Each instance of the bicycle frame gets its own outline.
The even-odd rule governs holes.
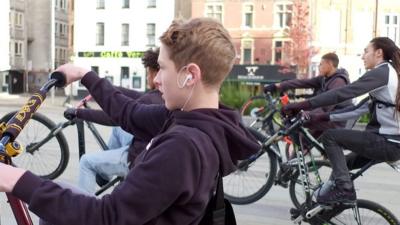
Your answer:
[[[54,86],[64,86],[63,82],[59,84],[60,80],[52,78],[44,84],[44,86],[28,100],[28,101],[7,123],[5,130],[2,132],[2,136],[0,142],[0,150],[1,162],[7,164],[12,165],[12,160],[10,156],[6,153],[6,145],[13,142],[25,125],[40,106],[46,97],[47,92]],[[33,225],[33,223],[28,210],[24,202],[15,197],[10,193],[6,193],[7,198],[16,220],[18,225]]]

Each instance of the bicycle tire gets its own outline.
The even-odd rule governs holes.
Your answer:
[[[55,179],[63,173],[67,166],[69,159],[69,148],[65,137],[61,130],[54,137],[50,139],[37,150],[32,152],[27,151],[32,144],[37,143],[45,138],[56,125],[56,124],[43,114],[36,112],[29,121],[16,139],[25,149],[21,154],[12,159],[14,164],[18,167],[24,168],[45,179]],[[0,119],[1,122],[6,122],[13,117],[17,111],[14,111],[7,114]]]
[[[302,182],[299,178],[299,171],[297,170],[296,172],[290,180],[289,183],[289,192],[290,198],[293,204],[296,208],[300,208],[300,207],[305,201],[304,191],[303,189]],[[327,180],[331,170],[331,166],[328,160],[315,160],[314,163],[315,163],[315,167],[319,170],[320,176],[325,177],[321,180]],[[309,169],[310,185],[313,185],[312,190],[317,188],[319,184],[316,184],[316,178],[311,176],[310,175],[314,173],[314,172]],[[322,166],[323,167],[329,168],[329,171],[320,171]],[[309,162],[309,163],[311,167],[311,162]]]
[[[384,225],[399,225],[400,223],[399,221],[390,210],[379,204],[371,201],[362,199],[358,199],[357,202],[361,223],[363,225],[375,224]],[[341,204],[336,206],[331,210],[324,211],[311,220],[316,221],[310,224],[323,224],[327,223],[352,225],[353,224],[358,224],[354,217],[353,206],[346,204]]]
[[[262,198],[272,187],[277,171],[277,159],[275,154],[271,151],[259,150],[264,151],[260,158],[257,159],[249,164],[242,168],[238,168],[237,170],[224,178],[224,190],[225,196],[231,203],[240,205],[252,203]],[[267,137],[252,128],[248,128],[258,141],[262,143],[266,141]],[[267,165],[267,169],[265,170],[266,165]]]

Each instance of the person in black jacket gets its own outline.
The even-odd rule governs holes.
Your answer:
[[[274,92],[276,91],[283,92],[290,89],[311,88],[314,89],[313,95],[316,96],[330,90],[336,89],[344,86],[350,83],[349,78],[348,72],[342,68],[338,68],[339,63],[339,59],[336,53],[328,53],[322,56],[319,66],[319,73],[320,75],[313,78],[307,79],[296,79],[284,81],[280,83],[272,84],[264,86],[264,92]],[[311,133],[312,133],[314,137],[319,137],[323,131],[329,128],[344,128],[346,124],[346,121],[329,122],[323,122],[316,124],[308,124],[307,127],[311,129]],[[351,100],[349,100],[338,104],[321,107],[314,109],[315,113],[325,112],[329,112],[335,110],[342,109],[353,105]]]
[[[106,195],[99,199],[74,193],[61,187],[52,181],[46,181],[26,170],[2,164],[0,168],[0,191],[9,192],[29,204],[29,209],[45,220],[58,225],[84,224],[89,225],[125,225],[129,224],[142,225],[198,225],[206,211],[206,207],[214,193],[218,175],[225,176],[235,170],[237,161],[246,159],[259,151],[260,147],[256,140],[241,122],[240,113],[219,103],[219,90],[224,80],[231,70],[236,58],[236,51],[228,31],[216,20],[209,18],[194,18],[187,21],[174,21],[161,38],[160,55],[158,59],[160,69],[155,79],[166,105],[150,105],[142,104],[126,96],[106,80],[88,69],[69,64],[58,67],[57,71],[66,74],[67,84],[80,80],[104,111],[109,115],[111,119],[127,131],[134,134],[139,130],[154,137],[140,155],[136,157],[135,163],[123,182],[115,188],[111,194]]]

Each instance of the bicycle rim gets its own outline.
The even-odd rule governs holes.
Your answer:
[[[54,179],[63,173],[69,160],[69,152],[68,145],[64,136],[61,132],[46,142],[37,150],[30,152],[27,151],[30,147],[44,139],[56,125],[53,122],[43,115],[39,113],[35,113],[16,139],[25,149],[21,154],[12,159],[14,164],[18,167],[24,168],[45,179]],[[6,121],[14,115],[14,111],[6,115],[1,121]]]
[[[399,223],[398,219],[386,208],[374,202],[366,200],[360,199],[357,202],[361,223],[363,225],[398,225]],[[320,216],[326,221],[330,221],[326,224],[335,224],[340,225],[344,224],[349,225],[359,225],[355,218],[355,214],[352,206],[348,205],[341,205],[336,207],[331,211],[324,213],[326,215]]]

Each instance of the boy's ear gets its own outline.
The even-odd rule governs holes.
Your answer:
[[[189,63],[187,66],[187,70],[189,75],[190,73],[191,77],[190,81],[195,82],[193,81],[200,80],[201,80],[202,74],[202,72],[200,68],[197,64],[193,63]]]

